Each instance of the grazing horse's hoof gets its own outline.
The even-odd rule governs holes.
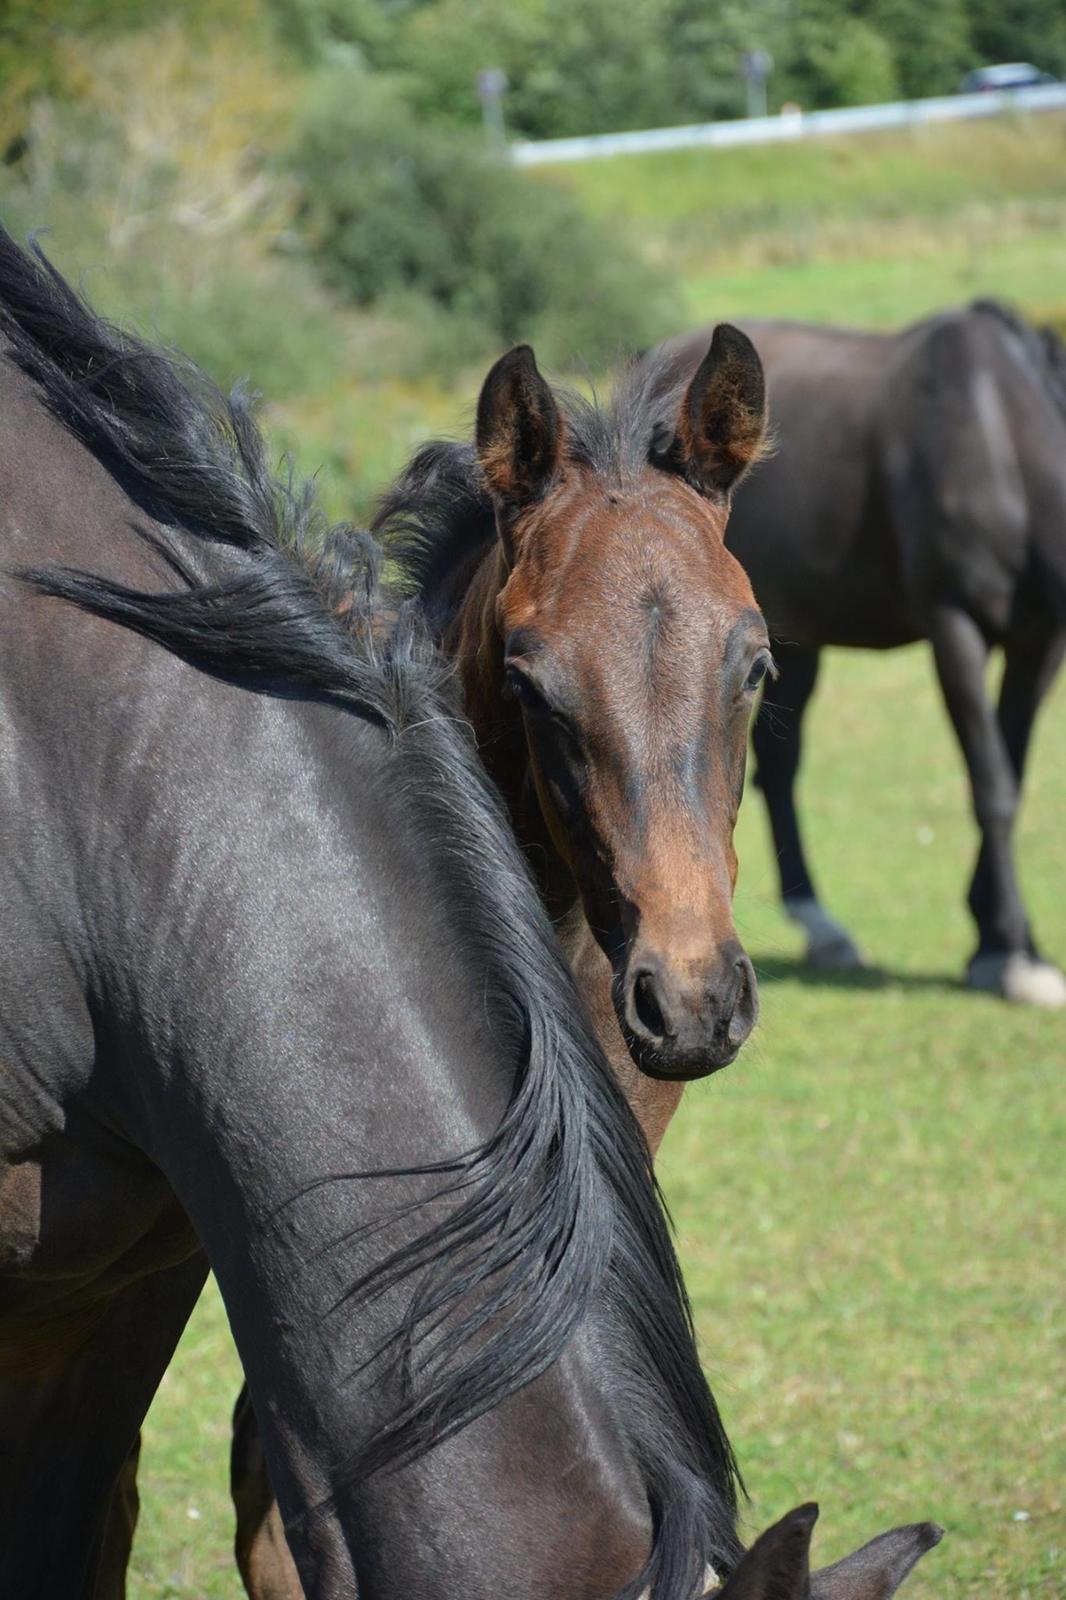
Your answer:
[[[976,956],[971,962],[968,971],[968,984],[972,989],[999,995],[1011,1002],[1053,1009],[1066,1006],[1066,978],[1060,970],[1051,964],[1017,951],[1010,953],[991,953]]]
[[[784,910],[791,920],[804,929],[807,936],[805,959],[808,965],[820,970],[850,970],[863,967],[865,962],[861,951],[845,928],[828,914],[816,899],[789,899],[784,902]]]

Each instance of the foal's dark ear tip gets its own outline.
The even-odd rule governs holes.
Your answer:
[[[723,322],[716,325],[712,337],[711,352],[719,355],[731,352],[745,352],[754,351],[754,345],[749,336],[738,327],[728,322]]]
[[[497,366],[517,367],[521,366],[535,368],[536,364],[535,354],[532,346],[527,343],[520,343],[515,345],[500,358]]]
[[[539,378],[534,352],[530,344],[517,344],[496,359],[487,373],[482,390],[483,396],[496,396],[502,387],[516,377],[520,380],[535,375]]]
[[[796,1508],[787,1516],[786,1521],[805,1530],[811,1530],[820,1516],[820,1508],[817,1502],[807,1502]]]

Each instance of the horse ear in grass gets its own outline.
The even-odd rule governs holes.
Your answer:
[[[840,1561],[815,1573],[811,1582],[812,1600],[890,1600],[919,1559],[937,1544],[943,1536],[943,1530],[934,1523],[927,1522],[898,1527],[879,1536]]]
[[[798,1507],[763,1533],[747,1552],[713,1600],[890,1600],[920,1557],[939,1542],[943,1531],[933,1523],[912,1524],[891,1530],[831,1566],[809,1573],[809,1550],[812,1531],[818,1516],[818,1506],[812,1503]]]
[[[761,360],[750,339],[738,329],[725,323],[717,325],[708,351],[685,392],[665,463],[677,470],[709,498],[727,502],[731,490],[762,450],[766,427],[765,383]]]
[[[538,369],[531,346],[518,345],[498,360],[487,375],[478,401],[476,425],[476,450],[485,480],[496,504],[501,533],[506,545],[506,526],[509,518],[542,497],[560,469],[563,452],[563,421],[551,390]]]
[[[715,1595],[715,1600],[810,1600],[809,1553],[811,1534],[818,1515],[818,1505],[810,1503],[798,1507],[761,1534],[736,1567],[724,1585]]]

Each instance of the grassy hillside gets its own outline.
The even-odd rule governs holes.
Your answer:
[[[690,323],[749,315],[776,315],[889,327],[979,295],[997,295],[1066,330],[1066,116],[1051,115],[782,147],[616,159],[544,170],[541,180],[570,188],[597,215],[621,218],[647,257],[680,278]],[[356,509],[366,506],[376,487],[400,466],[417,434],[420,410],[428,429],[455,431],[467,426],[484,365],[458,360],[452,373],[400,381],[387,379],[389,341],[378,332],[370,338],[371,363],[355,349],[346,370],[291,398],[270,408],[281,437],[307,461],[325,461],[332,495],[344,484]],[[414,335],[400,324],[392,333],[401,360],[415,366]],[[364,327],[348,312],[343,326]]]
[[[785,147],[619,159],[545,170],[542,181],[566,185],[596,214],[621,218],[646,256],[680,278],[690,324],[743,315],[777,315],[889,327],[979,295],[997,295],[1066,330],[1066,116],[1045,116]],[[457,361],[453,373],[398,383],[385,378],[387,340],[371,343],[378,369],[365,376],[356,350],[346,372],[272,407],[272,414],[306,461],[322,459],[359,509],[409,452],[420,407],[430,429],[465,427],[485,364]],[[401,360],[411,358],[412,335],[398,327]]]
[[[596,213],[623,217],[648,253],[683,276],[692,317],[769,314],[887,326],[976,294],[996,294],[1020,303],[1034,316],[1066,322],[1066,116],[1051,114],[726,151],[700,150],[613,159],[543,170],[546,181],[564,183]]]
[[[758,793],[749,793],[741,813],[738,923],[762,979],[763,1021],[739,1064],[687,1092],[661,1162],[706,1361],[752,1494],[752,1530],[807,1497],[822,1501],[819,1559],[829,1561],[892,1522],[935,1517],[949,1534],[904,1591],[913,1600],[1053,1600],[1066,1588],[1066,1424],[1060,1403],[1066,1339],[1061,1274],[1066,1198],[1062,1177],[1066,1022],[965,993],[957,984],[972,938],[961,903],[974,844],[963,779],[923,649],[882,656],[839,652],[831,661],[813,709],[803,795],[814,860],[831,907],[850,923],[873,965],[852,980],[813,979],[794,963],[798,939],[775,907],[773,862]],[[215,1293],[202,1303],[148,1423],[134,1600],[237,1600],[225,1479],[228,1413],[239,1382]],[[1066,845],[1060,823],[1066,768],[1066,683],[1061,684],[1040,725],[1020,841],[1022,869],[1037,928],[1051,953],[1066,961]]]

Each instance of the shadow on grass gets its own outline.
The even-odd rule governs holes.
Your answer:
[[[810,965],[801,957],[752,954],[751,959],[759,982],[793,981],[808,987],[834,989],[844,991],[866,991],[896,988],[916,991],[931,990],[961,994],[970,992],[958,974],[898,972],[875,966],[842,969],[820,968]]]

